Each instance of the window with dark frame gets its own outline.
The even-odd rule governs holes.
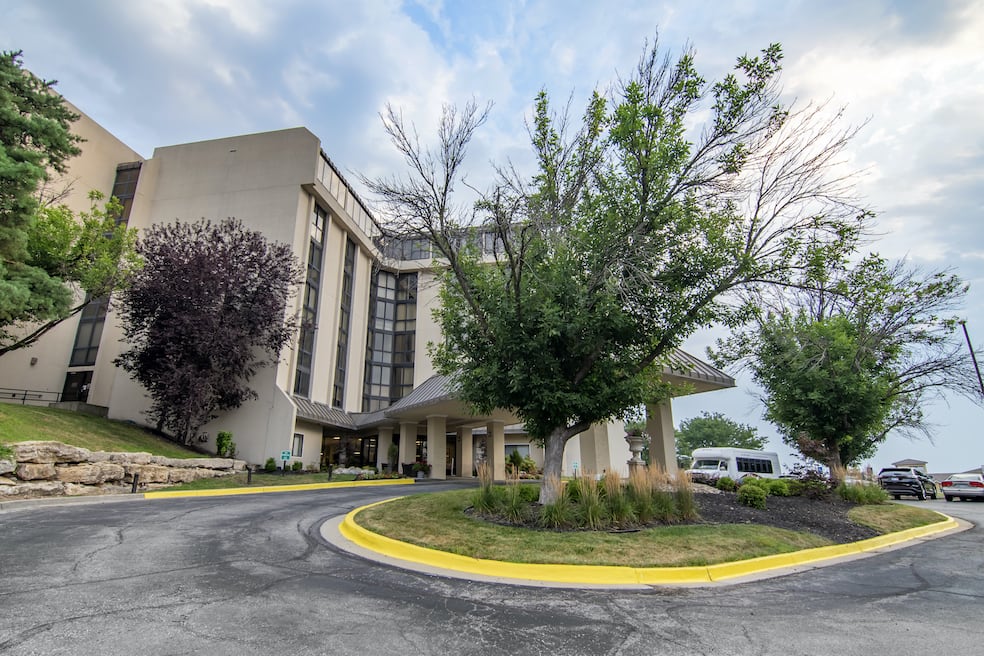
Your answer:
[[[324,253],[324,236],[329,213],[316,203],[311,218],[311,237],[309,243],[305,284],[302,302],[302,321],[298,343],[298,353],[295,369],[294,394],[306,397],[310,394],[311,373],[317,325],[317,317]]]
[[[292,448],[291,453],[292,457],[302,457],[303,453],[303,447],[304,435],[299,433],[293,434]]]
[[[348,347],[356,260],[356,245],[352,239],[348,238],[346,244],[340,299],[339,320],[335,377],[333,386],[332,405],[337,408],[344,408],[345,377],[347,368]]]
[[[401,274],[378,269],[373,274],[370,302],[370,318],[367,342],[365,377],[363,395],[363,412],[370,412],[387,407],[407,394],[413,389],[416,316],[417,273]]]

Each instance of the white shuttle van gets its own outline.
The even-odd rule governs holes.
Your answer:
[[[779,478],[782,472],[780,463],[777,453],[727,447],[718,448],[700,448],[693,451],[691,468],[686,471],[697,482],[712,482],[726,476],[736,481],[749,475],[765,478]]]

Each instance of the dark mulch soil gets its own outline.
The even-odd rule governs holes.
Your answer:
[[[715,491],[701,492],[701,486],[696,486],[694,497],[700,517],[685,524],[759,524],[818,535],[836,543],[847,543],[878,536],[878,532],[868,527],[857,524],[848,519],[847,513],[856,506],[832,495],[822,499],[814,499],[802,496],[790,497],[768,496],[765,510],[753,508],[740,504],[735,493]],[[504,517],[492,517],[480,515],[471,506],[465,510],[466,514],[481,520],[506,526],[522,526],[535,529],[539,527],[536,519],[542,506],[532,502],[526,521],[517,523]],[[620,529],[614,527],[611,532],[633,532],[647,527],[632,526]]]
[[[807,532],[824,537],[836,543],[846,543],[874,537],[879,534],[876,530],[851,522],[847,516],[848,511],[855,506],[834,496],[824,499],[812,499],[800,496],[792,497],[768,496],[765,511],[739,504],[736,493],[722,492],[718,493],[699,493],[695,495],[702,523],[721,524],[735,524],[746,523],[767,525],[785,529]]]

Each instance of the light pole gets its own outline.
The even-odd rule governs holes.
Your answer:
[[[959,320],[958,322],[962,326],[966,341],[968,345],[977,376],[982,395],[984,397],[984,380],[982,378],[974,350],[972,346],[966,326],[966,320]]]

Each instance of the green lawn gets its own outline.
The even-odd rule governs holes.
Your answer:
[[[409,496],[366,509],[356,515],[356,523],[371,531],[416,545],[476,558],[524,563],[550,563],[584,565],[618,565],[635,567],[700,566],[796,551],[831,544],[828,540],[811,534],[752,524],[664,526],[630,533],[615,533],[587,531],[557,532],[502,526],[471,518],[463,510],[472,504],[474,489]],[[864,507],[866,523],[888,525],[895,531],[939,521],[941,515],[921,509],[909,508],[900,513],[896,504]]]
[[[41,407],[0,403],[0,443],[10,444],[24,441],[43,440],[55,441],[96,451],[137,452],[148,452],[155,455],[177,458],[204,457],[201,453],[186,448],[134,425],[70,411]]]

